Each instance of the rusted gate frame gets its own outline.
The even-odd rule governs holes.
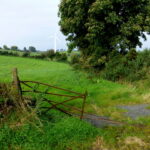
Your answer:
[[[60,111],[70,115],[68,112],[62,109],[57,107],[58,105],[62,105],[66,107],[73,108],[71,109],[77,110],[77,108],[73,107],[70,107],[64,104],[65,103],[66,103],[73,100],[80,98],[84,99],[83,100],[82,109],[80,110],[78,109],[78,110],[81,114],[80,119],[83,119],[84,109],[86,99],[87,93],[87,92],[84,94],[79,93],[69,90],[61,88],[47,84],[39,82],[33,81],[21,81],[19,82],[32,89],[34,88],[26,83],[33,83],[41,85],[43,85],[53,88],[58,89],[64,91],[65,91],[79,95],[77,96],[73,96],[61,94],[56,94],[48,92],[43,92],[35,90],[31,91],[22,91],[22,93],[38,93],[58,96],[65,97],[69,97],[71,98],[60,103],[54,102],[55,104],[52,103],[52,101],[49,101],[49,102],[52,106],[48,108],[48,110],[52,109],[56,109]]]
[[[55,105],[54,109],[58,110],[70,116],[71,116],[70,112],[67,111],[61,108],[59,108],[56,106]],[[54,101],[51,101],[44,98],[43,102],[44,101],[45,101],[52,105],[53,105],[53,103]],[[46,108],[47,109],[46,112],[50,110],[50,108],[48,107],[40,107],[42,108]],[[55,103],[56,103],[57,102],[55,102]]]
[[[59,89],[60,90],[65,91],[79,95],[83,95],[80,93],[69,90],[61,88],[54,86],[48,84],[35,81],[21,81],[21,83],[34,83],[44,85],[52,88]]]
[[[67,107],[67,105],[63,104],[66,103],[67,103],[67,102],[75,100],[79,98],[84,98],[83,101],[84,99],[83,103],[81,111],[80,109],[81,114],[81,118],[80,116],[81,120],[83,118],[84,108],[85,100],[85,96],[84,95],[80,96],[75,96],[70,99],[64,101],[60,103],[55,102],[55,104],[51,104],[53,103],[50,104],[53,106],[49,107],[49,111],[51,109],[57,108],[58,111],[58,107],[56,106],[61,105],[63,105]],[[68,106],[68,107],[73,109],[76,110],[78,109],[74,107],[70,107]],[[59,109],[61,111],[66,113],[66,111],[62,109],[61,110]],[[31,91],[29,92],[38,93],[35,91]],[[46,93],[50,95],[52,94]],[[41,91],[40,93],[42,93]],[[43,94],[45,94],[44,92]],[[63,94],[62,96],[64,96]],[[23,90],[23,92],[24,92],[24,91]],[[56,95],[56,94],[55,93],[55,95]],[[79,112],[79,109],[78,110]]]
[[[39,93],[43,94],[41,93],[46,94],[58,96],[71,97],[76,97],[74,96],[66,95],[60,94],[56,94],[48,92],[43,92],[35,90],[31,91],[23,91],[21,92],[28,93],[32,93],[30,92]],[[33,89],[33,87],[28,85],[28,84],[25,83],[25,81],[20,81],[21,83],[30,88]]]
[[[33,83],[34,83],[43,85],[57,89],[65,91],[79,95],[80,96],[75,96],[72,98],[61,103],[54,102],[55,101],[48,100],[48,104],[49,103],[53,106],[49,108],[45,107],[42,108],[47,108],[48,110],[52,108],[54,108],[60,111],[61,111],[66,114],[71,115],[70,113],[62,109],[57,107],[57,105],[63,105],[63,106],[71,108],[72,107],[68,107],[70,106],[63,104],[65,103],[72,100],[79,98],[83,98],[82,110],[80,110],[78,109],[79,112],[81,112],[81,116],[80,117],[81,119],[88,118],[88,117],[83,115],[84,113],[88,115],[89,115],[88,113],[84,112],[84,108],[86,100],[87,95],[87,91],[85,94],[78,93],[70,90],[68,90],[47,84],[34,81],[20,81],[19,79],[18,72],[17,68],[14,68],[13,71],[13,86],[15,89],[16,93],[19,97],[19,100],[23,100],[22,94],[24,93],[22,92],[28,92],[26,91],[22,91],[21,84],[21,83],[32,89],[34,88],[26,83],[30,83],[28,82]],[[121,122],[108,119],[103,118],[100,118],[96,119],[92,119],[95,120],[101,120],[108,121],[115,124],[124,124],[125,126],[125,123]],[[65,96],[67,95],[54,94],[57,96]],[[72,109],[77,110],[77,108],[73,107],[72,108]],[[25,98],[30,100],[32,99],[29,98]],[[33,92],[35,91],[31,91],[29,92]],[[44,91],[43,94],[45,94]],[[54,105],[53,103],[54,103],[56,104]],[[48,94],[50,94],[49,92]],[[91,115],[93,115],[92,113]]]
[[[76,96],[65,95],[61,94],[56,94],[49,92],[43,92],[35,90],[33,91],[21,91],[24,93],[34,93],[32,92],[36,93],[50,95],[58,96],[63,97],[61,96],[68,97],[72,97],[72,98]]]
[[[44,107],[45,108],[49,109],[47,111],[51,109],[55,109],[55,108],[59,110],[59,108],[57,107],[57,102],[55,102],[44,98],[44,100],[42,100],[47,102],[52,105],[51,107]],[[68,108],[71,108],[72,110],[75,110],[81,113],[80,118],[82,119],[83,118],[83,110],[82,109],[81,110],[77,108],[72,106],[69,106],[63,103],[58,105],[61,105]],[[64,109],[61,109],[60,111],[65,112],[66,114],[72,115],[70,112],[66,111]],[[53,103],[55,103],[54,105]],[[43,108],[43,107],[42,107]]]
[[[69,108],[71,108],[80,112],[81,112],[81,110],[73,106],[69,106],[65,104],[60,104],[63,106]],[[43,101],[50,103],[55,103],[56,104],[58,102],[51,101],[53,100],[45,99],[45,97]]]

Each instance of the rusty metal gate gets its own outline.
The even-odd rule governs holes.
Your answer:
[[[54,86],[46,83],[42,83],[37,81],[22,81],[20,80],[18,75],[17,68],[16,68],[14,69],[13,70],[13,84],[16,89],[18,95],[23,99],[25,93],[33,93],[47,95],[56,96],[58,99],[57,101],[52,100],[48,98],[45,98],[41,101],[49,103],[48,104],[48,105],[44,107],[41,107],[41,109],[46,109],[44,110],[48,111],[52,109],[55,109],[69,115],[74,115],[69,111],[65,109],[66,107],[67,108],[72,111],[77,111],[78,116],[80,116],[80,119],[83,119],[84,115],[84,109],[87,96],[87,92],[83,93],[80,93],[66,89]],[[66,92],[70,94],[62,94],[50,92],[49,90],[44,91],[37,89],[34,88],[36,84],[39,88],[39,86],[43,86],[48,88],[60,90],[62,92]],[[76,108],[78,107],[68,105],[68,102],[73,101],[78,99],[80,99],[82,104],[81,108]],[[61,102],[59,100],[59,97],[63,97],[66,99]],[[22,86],[25,86],[27,90],[23,90]],[[61,107],[62,105],[64,108]]]

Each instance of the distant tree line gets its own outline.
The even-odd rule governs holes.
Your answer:
[[[66,62],[68,58],[68,56],[66,52],[60,51],[60,52],[58,51],[56,52],[52,49],[42,52],[38,52],[34,49],[34,47],[29,47],[29,49],[28,51],[25,47],[24,50],[25,51],[20,51],[15,49],[13,49],[17,51],[14,51],[6,49],[2,51],[0,51],[0,55],[11,56],[23,57],[30,58],[41,59],[46,60],[57,61],[61,61]],[[33,52],[37,52],[37,53],[33,54]],[[7,47],[8,46],[4,47],[7,48]]]
[[[3,47],[0,47],[0,49],[7,50],[21,51],[21,49],[17,46],[13,45],[15,46],[8,47],[7,45],[3,45]],[[24,47],[23,50],[23,51],[27,52],[25,51],[33,52],[37,52],[36,48],[33,46],[29,46],[29,48]]]

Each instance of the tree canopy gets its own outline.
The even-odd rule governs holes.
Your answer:
[[[29,49],[30,52],[36,52],[36,48],[32,46],[30,46]]]
[[[18,50],[18,47],[16,46],[11,46],[11,48],[9,49],[14,50]]]
[[[9,50],[8,46],[7,45],[3,45],[3,49],[5,50]]]
[[[135,48],[137,46],[142,46],[142,43],[140,41],[140,37],[146,40],[145,32],[150,33],[150,0],[61,0],[59,8],[59,14],[60,20],[59,24],[61,27],[61,31],[67,36],[67,40],[70,41],[69,46],[72,49],[77,46],[84,56],[89,56],[94,53],[100,56],[107,56],[111,51],[116,50],[123,53],[130,50],[131,48]]]

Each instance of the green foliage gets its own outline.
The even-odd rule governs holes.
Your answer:
[[[70,63],[73,64],[79,64],[80,60],[80,54],[76,53],[72,53],[70,57]]]
[[[25,46],[23,50],[24,51],[25,51],[26,53],[27,49]]]
[[[16,46],[11,46],[11,48],[9,49],[14,50],[18,50],[18,47]]]
[[[112,57],[106,65],[106,67],[104,71],[102,76],[106,79],[110,80],[115,81],[122,79],[126,80],[133,81],[144,79],[145,79],[148,72],[148,70],[150,66],[150,50],[144,50],[140,52],[136,52],[133,48],[126,56],[119,54],[115,56]]]
[[[22,57],[30,57],[30,52],[23,52]]]
[[[11,56],[19,56],[19,54],[15,52],[16,53],[9,51],[0,51],[0,55]]]
[[[67,61],[67,54],[66,53],[62,53],[61,56],[60,62],[61,61]]]
[[[67,54],[65,53],[56,52],[55,55],[55,60],[58,61],[67,61]]]
[[[86,123],[74,118],[68,117],[60,113],[49,112],[47,116],[43,115],[40,115],[40,119],[42,126],[38,124],[40,123],[35,121],[32,125],[27,123],[21,124],[20,122],[16,124],[14,123],[5,125],[0,127],[0,149],[5,150],[5,149],[38,150],[46,149],[51,150],[64,150],[68,149],[79,150],[90,150],[95,149],[93,146],[93,142],[96,143],[95,138],[97,135],[100,139],[102,137],[108,147],[107,149],[117,150],[121,150],[120,145],[124,148],[124,141],[126,137],[131,136],[137,136],[144,140],[145,142],[149,143],[149,129],[150,131],[149,125],[150,121],[149,118],[144,119],[139,121],[144,124],[141,131],[141,126],[139,127],[125,124],[125,126],[109,127],[96,129],[90,125]],[[126,105],[130,104],[143,103],[146,97],[149,102],[149,89],[150,81],[147,85],[147,88],[142,90],[137,87],[129,85],[124,85],[104,80],[100,78],[93,78],[93,82],[89,79],[89,75],[83,72],[75,71],[67,64],[58,62],[38,60],[26,58],[16,57],[0,56],[0,82],[11,82],[11,75],[10,71],[14,66],[18,68],[19,72],[19,77],[23,80],[30,80],[37,81],[50,84],[69,89],[75,91],[83,93],[87,90],[88,91],[88,95],[85,108],[87,112],[99,115],[100,116],[108,116],[114,119],[126,121],[130,119],[122,115],[122,111],[116,109],[116,106],[126,104]],[[74,106],[78,105],[81,101],[80,102],[74,101]],[[97,141],[98,146],[101,146],[102,142],[101,141]],[[143,52],[139,55],[148,55]],[[114,52],[113,57],[119,53]],[[63,99],[60,98],[57,100],[61,101]],[[139,123],[138,119],[135,123]],[[133,145],[132,147],[127,149],[133,149]],[[26,117],[22,119],[23,121]],[[118,117],[120,114],[120,118]]]
[[[71,53],[74,49],[75,47],[76,49],[76,44],[73,42],[71,42],[67,44],[68,48],[68,53]]]
[[[55,52],[52,48],[51,50],[49,50],[44,53],[45,57],[47,57],[51,59],[52,60],[53,60],[55,56]]]
[[[4,45],[3,48],[5,50],[9,50],[9,49],[7,45]]]
[[[30,46],[29,49],[30,52],[36,52],[36,48],[32,46]]]
[[[133,49],[130,49],[127,55],[127,59],[131,61],[134,60],[136,60],[137,56],[137,54],[136,49],[132,48]]]
[[[140,64],[143,65],[146,67],[150,67],[150,49],[145,49],[145,50],[138,52],[138,61],[142,63]]]
[[[65,150],[70,147],[75,147],[71,144],[76,143],[77,143],[78,146],[83,143],[89,141],[90,138],[94,138],[98,133],[96,129],[90,125],[77,119],[66,117],[58,112],[52,117],[56,117],[51,120],[48,121],[48,117],[47,119],[45,118],[42,122],[43,126],[42,127],[38,126],[37,122],[35,122],[35,125],[31,124],[26,124],[21,126],[21,127],[11,128],[5,125],[4,126],[0,128],[0,149],[4,149],[2,150],[8,149],[11,147],[13,149],[19,148],[24,149],[29,149],[36,150],[36,149],[40,150],[44,149],[55,150]]]
[[[61,31],[69,38],[67,38],[70,42],[69,47],[69,51],[76,47],[81,51],[84,57],[88,57],[96,53],[96,56],[98,53],[98,57],[96,61],[100,58],[108,55],[111,51],[116,50],[123,54],[130,49],[142,45],[139,38],[140,36],[146,40],[145,32],[150,32],[150,0],[138,0],[134,1],[128,0],[62,0],[59,8],[59,12]]]
[[[67,55],[67,54],[62,52],[58,52],[54,53],[56,52],[52,49],[45,52],[43,52],[38,56],[33,57],[35,58],[39,59],[37,58],[42,59],[46,59],[50,58],[51,60],[62,61],[67,61],[68,56]]]
[[[105,66],[106,60],[107,62],[106,56],[98,57],[95,55],[93,55],[89,57],[88,58],[84,63],[83,61],[83,65],[82,63],[83,67],[87,68],[88,69],[93,69],[91,68],[98,70],[102,70]]]

